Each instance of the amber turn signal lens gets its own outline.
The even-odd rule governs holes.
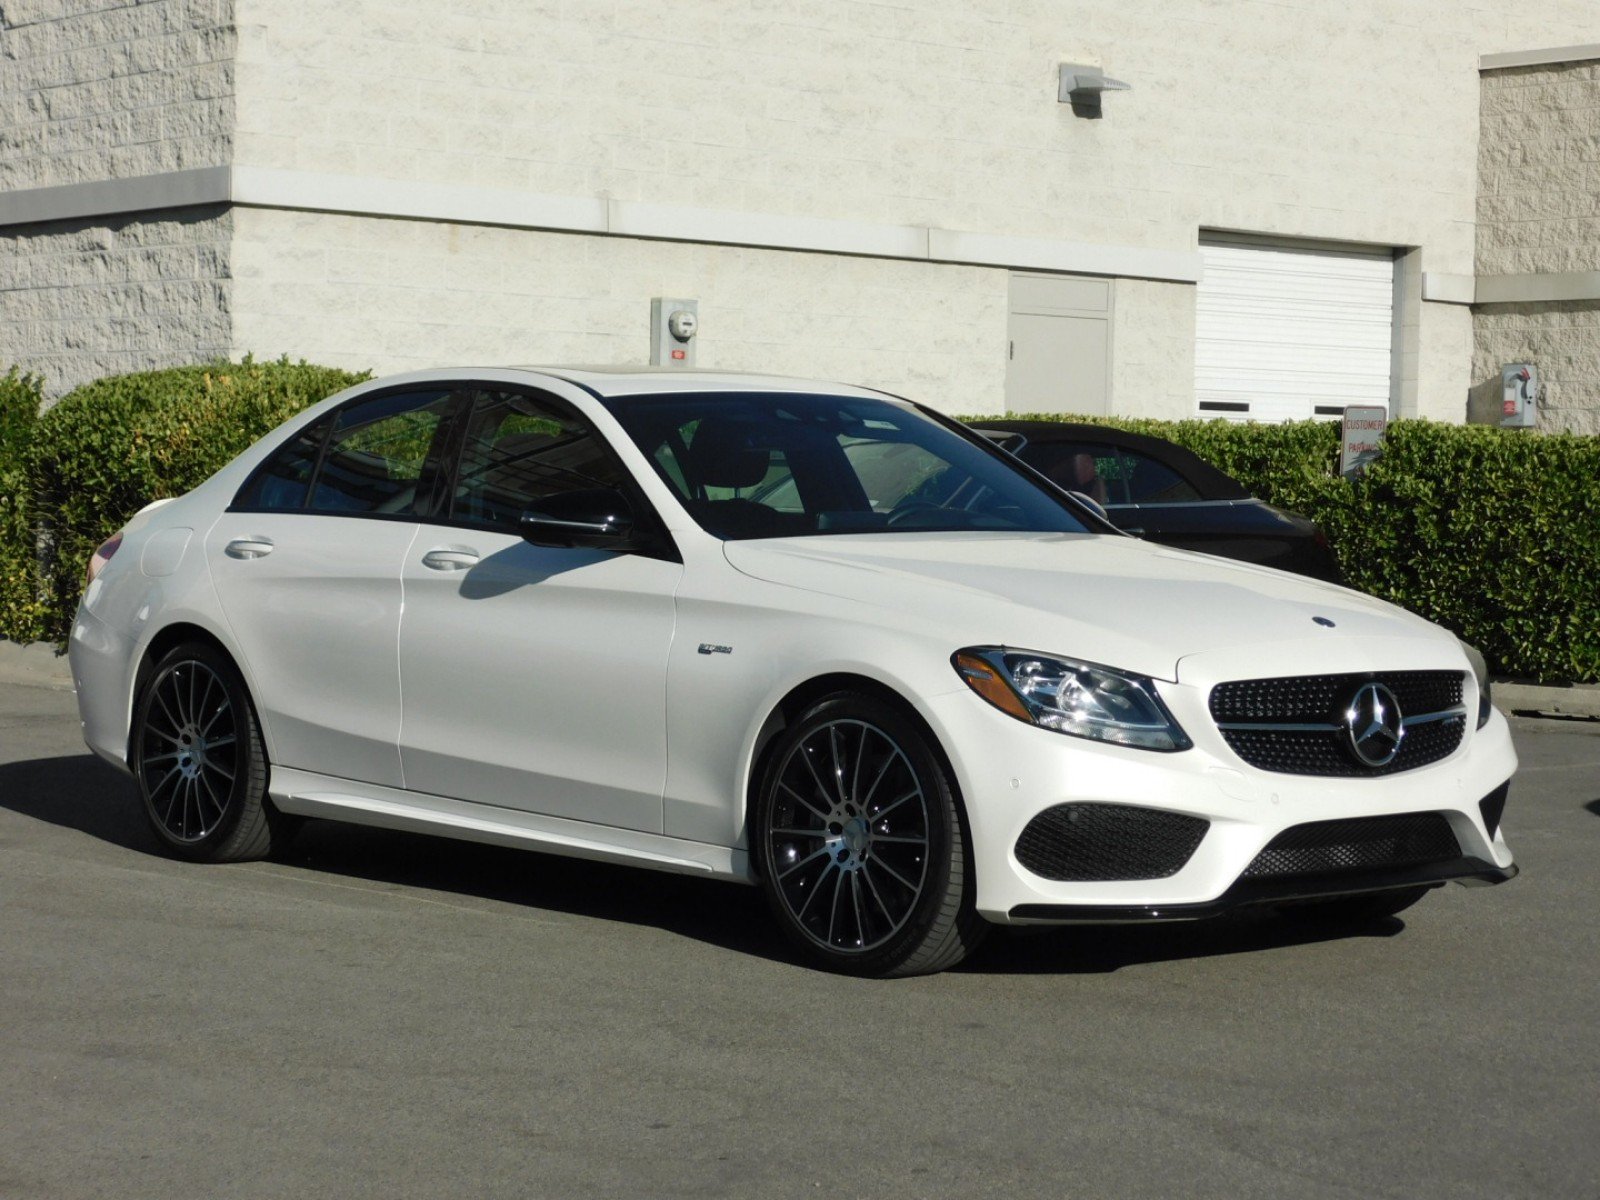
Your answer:
[[[955,664],[961,676],[972,690],[991,704],[1019,720],[1032,724],[1033,720],[1026,706],[996,668],[987,661],[969,654],[956,654]]]

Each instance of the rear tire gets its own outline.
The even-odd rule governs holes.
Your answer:
[[[989,926],[974,912],[966,836],[953,783],[922,728],[893,706],[869,696],[844,691],[824,698],[778,735],[768,755],[752,812],[751,845],[764,890],[784,933],[815,963],[833,971],[882,978],[938,972],[956,964],[978,944]]]
[[[203,641],[180,644],[163,657],[148,674],[136,701],[130,761],[145,813],[157,840],[169,854],[195,862],[234,862],[266,857],[286,837],[289,828],[267,797],[268,763],[258,722],[240,673],[224,653]]]

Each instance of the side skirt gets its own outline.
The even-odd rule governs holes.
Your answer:
[[[274,766],[268,790],[274,803],[282,812],[595,860],[753,883],[747,851],[425,794],[391,789]]]

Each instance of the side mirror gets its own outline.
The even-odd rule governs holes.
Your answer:
[[[1094,498],[1083,492],[1069,489],[1069,494],[1078,502],[1089,509],[1103,519],[1109,521],[1107,510]]]
[[[534,545],[558,547],[586,546],[605,547],[628,539],[633,534],[635,524],[631,507],[622,492],[612,489],[590,489],[557,494],[546,498],[538,509],[525,511],[519,521],[519,531],[524,539]]]

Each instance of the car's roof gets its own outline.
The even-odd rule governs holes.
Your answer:
[[[652,394],[707,391],[797,393],[883,398],[889,393],[830,381],[750,372],[675,369],[656,366],[594,365],[517,365],[489,367],[479,366],[445,367],[386,377],[378,383],[437,382],[448,379],[503,379],[520,377],[527,384],[553,378],[573,383],[603,398]]]
[[[1021,434],[1029,445],[1039,446],[1063,442],[1099,442],[1125,447],[1160,461],[1187,478],[1200,492],[1204,499],[1247,499],[1251,495],[1239,482],[1187,449],[1162,438],[1090,423],[997,419],[972,422],[977,430]]]

